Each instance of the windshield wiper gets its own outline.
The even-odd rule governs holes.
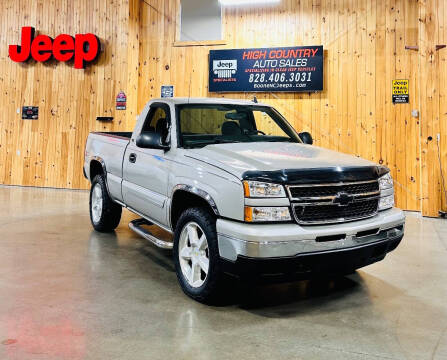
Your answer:
[[[290,139],[267,139],[269,140],[264,140],[262,141],[269,142],[292,142],[292,140]]]
[[[215,139],[215,143],[217,144],[234,143],[239,143],[242,142],[237,140],[221,139]]]
[[[188,148],[200,147],[204,147],[210,145],[220,144],[235,143],[240,143],[241,141],[225,139],[215,139],[212,141],[198,141],[188,145]]]

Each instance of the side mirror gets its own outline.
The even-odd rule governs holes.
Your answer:
[[[313,143],[313,140],[312,135],[308,132],[302,132],[298,134],[300,135],[299,136],[303,142],[304,143],[310,145],[314,144]]]
[[[143,132],[137,137],[136,142],[136,146],[141,148],[158,149],[165,150],[165,151],[170,149],[170,145],[163,144],[162,137],[159,133],[153,132]]]

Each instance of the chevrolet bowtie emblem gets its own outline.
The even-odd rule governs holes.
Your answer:
[[[352,203],[354,199],[354,196],[343,192],[339,193],[338,193],[336,197],[333,199],[333,203],[338,205],[341,206],[346,206]]]

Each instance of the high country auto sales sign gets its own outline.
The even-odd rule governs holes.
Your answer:
[[[268,48],[221,50],[210,51],[209,62],[209,92],[310,92],[323,90],[323,46],[304,46],[302,47]]]

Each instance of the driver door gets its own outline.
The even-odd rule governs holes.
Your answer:
[[[167,190],[168,186],[168,177],[170,164],[165,155],[166,150],[155,149],[139,148],[136,144],[136,138],[143,132],[157,132],[162,134],[165,143],[169,143],[171,118],[169,105],[162,103],[156,103],[151,105],[147,116],[142,128],[136,130],[126,150],[123,167],[123,199],[127,206],[147,217],[162,225],[167,225],[166,203],[168,198]]]

